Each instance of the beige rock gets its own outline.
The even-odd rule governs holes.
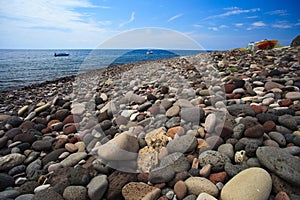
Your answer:
[[[155,200],[159,198],[161,191],[160,189],[143,183],[134,182],[130,182],[122,188],[122,194],[125,200]]]
[[[219,191],[217,187],[209,180],[205,178],[201,177],[189,177],[185,182],[186,185],[188,189],[188,193],[191,194],[198,195],[204,192],[209,194],[215,197],[217,197],[219,193]]]
[[[224,200],[249,200],[247,199],[256,200],[267,200],[269,197],[272,187],[272,182],[271,178],[269,174],[266,170],[257,167],[253,167],[245,170],[241,172],[235,176],[228,182],[225,184],[221,192],[221,199]]]
[[[168,137],[167,137],[165,128],[163,127],[156,129],[148,133],[147,134],[145,138],[147,145],[152,147],[156,150],[159,150],[160,148],[165,147],[168,141]]]
[[[78,149],[78,152],[84,152],[85,151],[85,147],[86,147],[85,143],[81,141],[77,142],[76,141],[75,145]]]
[[[201,193],[197,198],[196,200],[217,200],[217,199],[209,194],[205,193]]]
[[[138,155],[137,163],[138,167],[138,170],[141,172],[149,172],[154,166],[158,165],[158,152],[152,147],[147,146],[139,150]]]
[[[138,141],[137,137],[129,135],[129,133],[128,132],[124,132],[114,137],[114,138],[98,148],[98,156],[103,159],[112,161],[114,160],[118,161],[123,160],[135,160],[137,157],[137,153],[139,149]]]
[[[66,148],[69,152],[73,153],[77,151],[78,149],[78,148],[75,144],[71,143],[66,143],[65,146],[65,150]]]
[[[29,106],[27,105],[23,106],[18,112],[18,116],[23,116],[24,113],[28,110]]]

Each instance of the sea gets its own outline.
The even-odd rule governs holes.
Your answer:
[[[126,64],[143,61],[151,61],[180,56],[186,56],[208,51],[198,50],[169,50],[151,49],[151,54],[148,49],[138,49],[134,50],[128,49],[72,49],[74,50],[69,49],[33,50],[17,49],[10,50],[4,49],[0,49],[0,92],[10,91],[34,84],[53,80],[59,78],[76,75],[82,73],[92,70],[99,69],[114,65]],[[70,56],[61,56],[55,57],[54,53],[66,53]]]

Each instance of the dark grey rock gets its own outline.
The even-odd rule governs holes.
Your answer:
[[[196,137],[191,134],[188,134],[174,139],[169,142],[166,147],[167,147],[169,153],[178,152],[184,153],[193,151],[196,147],[198,143]]]
[[[290,154],[285,151],[285,150],[275,147],[259,147],[257,150],[256,154],[261,164],[280,177],[288,182],[297,186],[300,186],[300,161]]]
[[[27,181],[18,188],[18,191],[22,194],[34,193],[34,189],[39,186],[39,183],[36,181]]]
[[[105,175],[99,175],[95,177],[91,180],[91,181],[87,186],[88,191],[88,195],[91,200],[102,199],[102,198],[108,187],[108,183],[107,176]]]
[[[20,193],[20,192],[14,189],[9,189],[11,190],[7,190],[0,192],[0,199],[3,200],[14,199],[21,194]]]
[[[286,144],[286,140],[283,134],[282,134],[278,132],[273,131],[267,134],[269,135],[271,139],[275,140],[280,146],[285,146]]]
[[[226,172],[229,177],[233,177],[243,170],[247,168],[246,167],[241,165],[233,165],[232,163],[228,162],[227,162],[224,167],[225,172]]]
[[[212,171],[215,172],[219,172],[225,169],[224,168],[224,167],[227,162],[231,162],[229,157],[224,154],[217,151],[212,150],[208,150],[204,152],[202,152],[199,156],[199,163],[201,167],[203,167],[208,164],[211,164],[212,166]]]
[[[31,200],[34,196],[34,194],[24,194],[19,196],[14,200]]]
[[[13,126],[13,127],[17,127],[22,124],[23,120],[20,118],[16,116],[11,116],[11,117],[7,119],[7,124],[9,124]]]
[[[27,158],[23,155],[18,153],[13,153],[2,157],[0,157],[0,171],[4,171],[9,170],[14,167],[23,163],[23,161]]]
[[[160,165],[161,167],[166,166],[171,166],[173,168],[176,173],[181,172],[188,171],[190,167],[190,164],[188,160],[184,155],[185,154],[178,152],[176,152],[169,155],[168,155],[162,159]]]
[[[69,180],[71,185],[80,185],[84,186],[88,184],[90,181],[90,175],[88,170],[81,167],[77,167],[72,170],[71,169]]]
[[[165,125],[167,128],[171,128],[177,126],[181,125],[180,124],[180,118],[176,117],[173,117],[167,121]]]
[[[61,149],[57,149],[51,152],[45,156],[42,160],[42,162],[43,166],[47,164],[52,161],[55,161],[53,162],[57,161],[58,158],[63,152],[68,151],[64,148],[59,148]]]
[[[87,199],[87,189],[85,187],[81,186],[75,186],[71,185],[71,186],[66,187],[63,193],[63,196],[65,200],[81,199],[84,200],[82,199]]]
[[[6,188],[8,187],[12,187],[14,184],[14,179],[13,177],[9,175],[4,173],[0,173],[0,191],[2,191]]]
[[[292,47],[296,47],[300,46],[300,35],[299,35],[295,37],[292,41],[290,46]]]
[[[9,130],[5,133],[5,136],[9,139],[13,139],[16,135],[21,134],[22,134],[22,130],[19,128],[13,128]]]
[[[52,142],[47,140],[39,140],[35,141],[32,145],[32,148],[37,151],[47,151],[51,150],[52,146]]]
[[[33,200],[55,200],[53,199],[58,200],[64,200],[64,199],[60,194],[56,192],[52,189],[44,189],[46,190],[42,190],[36,193],[32,199]]]
[[[39,177],[41,172],[40,171],[41,167],[42,169],[42,161],[39,159],[36,160],[28,165],[26,169],[26,173],[29,180],[37,180]]]
[[[276,123],[278,120],[278,116],[274,115],[275,114],[265,113],[259,113],[261,114],[257,114],[256,117],[261,124],[265,123],[267,121],[272,121]]]
[[[295,118],[293,116],[289,115],[283,115],[278,117],[278,122],[282,125],[292,130],[297,130],[297,122]]]
[[[26,166],[24,165],[20,165],[16,166],[9,170],[8,174],[11,176],[13,176],[17,174],[19,174],[25,172],[26,168]]]
[[[4,135],[4,137],[3,135],[0,139],[0,149],[1,149],[7,145],[8,137]]]
[[[251,105],[245,104],[234,104],[229,106],[228,105],[227,109],[231,115],[236,116],[237,116],[243,113],[246,115],[251,116],[255,116],[255,112],[253,110],[250,106]]]
[[[152,183],[154,184],[159,183],[166,183],[173,179],[175,175],[175,171],[173,167],[169,165],[166,166],[158,167],[150,171],[148,180]]]

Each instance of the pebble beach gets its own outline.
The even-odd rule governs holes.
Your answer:
[[[52,200],[56,199],[77,200],[123,200],[205,200],[290,200],[300,199],[300,60],[299,49],[292,46],[267,50],[240,50],[218,51],[155,61],[120,65],[30,86],[12,91],[0,93],[0,199],[35,200]]]

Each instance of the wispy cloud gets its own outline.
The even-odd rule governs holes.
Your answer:
[[[265,14],[274,15],[284,16],[288,15],[288,14],[287,10],[275,10],[268,12]]]
[[[263,27],[267,25],[262,21],[258,21],[251,24],[251,25],[255,27]]]
[[[219,28],[229,28],[229,26],[225,25],[220,25]]]
[[[238,15],[244,13],[251,13],[260,11],[260,8],[256,8],[243,10],[244,9],[238,9],[237,7],[233,7],[233,9],[224,13],[216,15],[213,15],[205,18],[202,20],[206,20],[218,18],[227,17],[233,15]]]
[[[287,21],[278,21],[278,22],[272,25],[272,27],[277,28],[287,29],[292,27],[294,25],[291,24]]]
[[[234,24],[236,27],[240,27],[244,25],[243,23],[238,23]]]
[[[234,6],[232,7],[222,8],[225,10],[237,10],[241,8]]]
[[[248,16],[245,18],[250,19],[254,19],[259,17],[257,16]]]
[[[259,21],[252,23],[251,26],[246,29],[247,30],[252,30],[256,28],[261,28],[267,26],[267,24],[266,24],[262,21]]]
[[[126,21],[119,24],[119,27],[122,27],[134,21],[135,19],[135,12],[132,12],[131,15],[130,19]]]
[[[193,27],[200,28],[202,28],[204,26],[200,24],[194,24]]]
[[[174,16],[173,16],[166,21],[169,22],[170,22],[183,16],[183,13],[179,13],[181,14],[178,14]]]
[[[208,30],[217,31],[219,30],[218,27],[208,27]]]

